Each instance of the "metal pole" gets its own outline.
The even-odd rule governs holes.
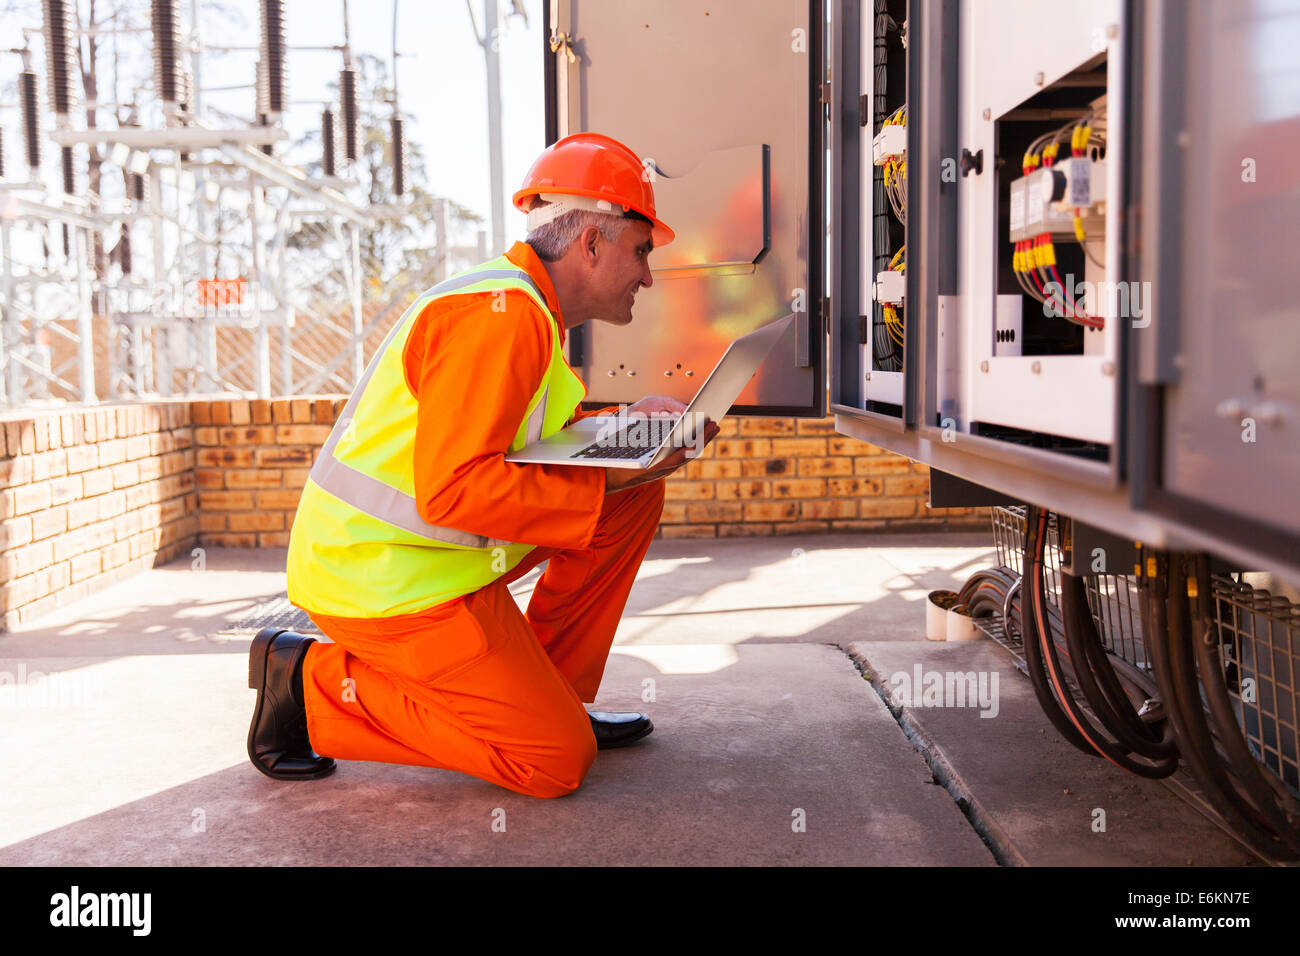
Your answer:
[[[354,387],[361,382],[365,364],[363,331],[364,321],[362,297],[363,287],[360,250],[359,228],[353,223],[349,228],[351,253],[350,259],[351,273],[353,353],[353,377]]]
[[[14,303],[14,288],[11,258],[11,225],[9,219],[0,216],[0,260],[3,264],[3,327],[0,333],[3,337],[5,396],[9,405],[14,408],[22,402],[20,371],[12,351],[19,338],[19,318]]]
[[[250,283],[253,300],[253,315],[255,322],[255,387],[257,396],[262,399],[270,399],[270,364],[268,331],[263,320],[261,303],[262,251],[259,239],[259,221],[262,203],[256,175],[250,171],[250,235],[252,254],[252,265]]]
[[[197,322],[191,326],[191,332],[197,339],[196,350],[200,368],[195,384],[203,391],[215,392],[220,390],[217,375],[217,325],[205,307],[201,312]],[[195,42],[191,61],[194,84],[192,109],[195,117],[201,121],[203,117],[202,76],[201,70],[202,48]],[[204,189],[197,189],[195,199],[195,222],[197,233],[206,234],[208,226],[208,204]],[[213,278],[211,248],[207,242],[199,242],[199,278]],[[197,42],[199,22],[199,0],[191,0],[191,39]]]
[[[92,298],[88,268],[78,268],[78,295],[79,299],[78,318],[78,355],[80,379],[80,399],[84,404],[97,402],[94,375],[93,318]],[[89,235],[83,230],[78,230],[79,242],[79,257],[84,265],[89,260]]]
[[[499,17],[497,0],[485,0],[485,16],[483,45],[486,63],[489,129],[489,146],[491,177],[492,243],[492,256],[500,256],[505,250],[505,236],[503,184],[502,135],[502,111],[500,87],[499,36]]]
[[[447,199],[440,198],[435,201],[435,218],[437,234],[437,243],[435,255],[437,280],[440,282],[448,277],[449,263],[448,232]]]
[[[191,109],[194,117],[202,120],[202,113],[201,48],[197,42],[199,22],[199,0],[191,0],[191,44],[192,54],[191,58],[193,85]]]

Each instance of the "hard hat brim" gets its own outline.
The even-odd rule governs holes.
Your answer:
[[[513,194],[512,201],[516,208],[524,212],[528,211],[524,203],[527,199],[544,191],[584,196],[611,201],[623,208],[629,208],[651,220],[651,235],[655,248],[668,244],[675,238],[675,231],[645,209],[630,206],[612,199],[608,191],[594,190],[586,190],[575,188],[560,188],[539,190],[536,186],[519,190]]]

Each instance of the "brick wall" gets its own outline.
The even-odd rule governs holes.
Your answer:
[[[668,479],[665,505],[657,537],[712,537],[923,528],[988,527],[988,509],[929,509],[927,467],[835,432],[832,417],[820,419],[741,417],[724,420],[718,437],[701,456]],[[286,545],[299,494],[315,455],[346,400],[336,395],[265,401],[194,401],[200,544],[248,547]]]
[[[196,546],[284,547],[310,466],[346,401],[339,395],[267,400],[195,399],[15,415],[0,423],[0,602],[5,627],[24,622]],[[658,538],[717,537],[827,532],[988,527],[988,509],[929,510],[927,467],[834,432],[833,419],[739,418],[724,420],[720,435],[699,458],[668,479]]]
[[[0,452],[0,603],[5,628],[24,622],[168,559],[195,543],[197,526],[192,429],[187,401],[152,405],[116,406],[7,416],[1,427],[4,448]]]
[[[928,467],[835,432],[833,417],[818,419],[738,417],[724,420],[719,435],[700,457],[667,480],[665,504],[658,537],[714,537],[924,528],[935,529],[988,527],[988,509],[929,509],[928,504]]]
[[[194,401],[192,408],[195,430],[200,542],[205,545],[244,547],[287,546],[289,530],[308,471],[347,399],[336,395],[288,399],[245,401]]]

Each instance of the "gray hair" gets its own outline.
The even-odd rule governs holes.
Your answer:
[[[554,261],[562,258],[572,243],[588,226],[597,226],[607,241],[616,242],[629,223],[630,219],[610,214],[586,210],[573,210],[528,233],[525,240],[543,261]],[[547,204],[544,200],[534,197],[533,208]]]

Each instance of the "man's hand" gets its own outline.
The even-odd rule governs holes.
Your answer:
[[[683,413],[687,405],[676,399],[668,396],[657,395],[646,397],[628,407],[621,413],[629,417],[636,415],[649,418],[668,416],[678,416]]]
[[[605,468],[606,478],[606,494],[612,494],[640,484],[666,477],[675,471],[688,461],[698,456],[720,431],[720,425],[710,420],[705,420],[702,436],[692,444],[677,448],[666,458],[658,464],[646,469],[631,469]]]

